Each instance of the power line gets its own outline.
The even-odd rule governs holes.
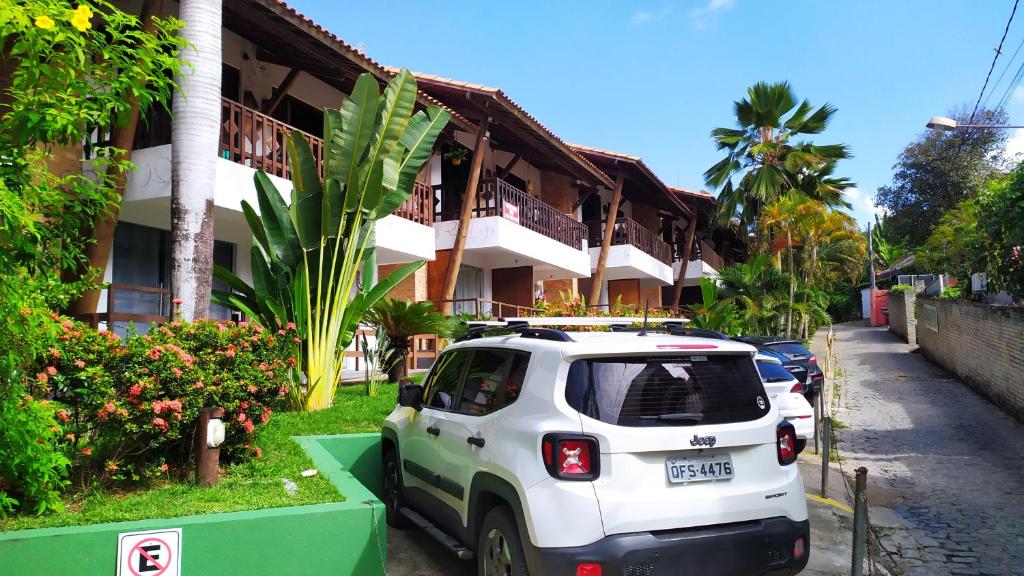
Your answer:
[[[991,65],[982,88],[970,117],[969,124],[973,124],[974,118],[988,84],[990,78],[1002,49],[1002,47],[1018,6],[1020,0],[1015,0],[1011,14],[1008,20]]]
[[[993,85],[993,88],[984,99],[981,105],[982,109],[986,107],[990,99],[1000,85],[1006,74],[1013,64],[1022,47],[1024,47],[1024,38],[1022,38],[1015,51],[1002,70],[1001,74]]]

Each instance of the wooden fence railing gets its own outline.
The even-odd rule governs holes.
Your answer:
[[[439,310],[447,303],[452,303],[454,313],[467,313],[477,318],[490,317],[500,318],[505,317],[518,317],[536,315],[540,313],[540,309],[528,306],[514,304],[477,297],[443,300],[431,300]]]
[[[473,217],[483,217],[502,216],[526,228],[539,233],[578,250],[582,250],[587,231],[584,224],[499,178],[490,178],[482,181],[472,212]],[[442,203],[437,209],[434,220],[441,221],[459,219],[459,206],[446,206]]]
[[[671,247],[652,232],[633,219],[626,217],[616,218],[612,239],[612,245],[631,245],[637,248],[665,264],[671,264],[672,252]],[[603,242],[606,221],[591,220],[584,223],[588,230],[588,243],[590,247],[600,247]]]

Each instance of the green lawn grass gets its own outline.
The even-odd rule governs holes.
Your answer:
[[[223,468],[219,484],[213,488],[201,488],[191,483],[166,483],[131,492],[94,491],[67,495],[64,512],[37,516],[17,516],[0,522],[0,530],[4,531],[101,523],[291,506],[343,501],[343,497],[322,474],[303,479],[299,473],[313,467],[312,461],[291,437],[295,436],[375,432],[379,431],[382,420],[395,406],[397,384],[378,386],[377,397],[367,397],[363,385],[339,388],[334,405],[330,409],[314,412],[276,412],[265,426],[258,428],[254,445],[263,448],[262,458]],[[289,494],[284,487],[283,478],[288,478],[299,486],[295,494]]]

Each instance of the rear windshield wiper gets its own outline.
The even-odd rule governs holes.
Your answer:
[[[658,415],[642,415],[637,418],[643,420],[676,421],[683,421],[698,422],[704,418],[704,414],[702,413],[682,412],[684,413],[670,413]]]

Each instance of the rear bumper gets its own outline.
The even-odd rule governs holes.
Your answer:
[[[810,553],[809,521],[795,521],[782,517],[754,521],[701,528],[611,535],[587,546],[560,548],[541,548],[530,551],[530,574],[545,576],[568,575],[575,574],[578,563],[595,562],[602,564],[602,576],[700,574],[704,576],[787,576],[796,574],[805,567]],[[806,550],[800,560],[793,559],[794,542],[802,535]]]

